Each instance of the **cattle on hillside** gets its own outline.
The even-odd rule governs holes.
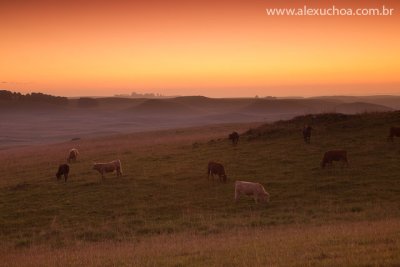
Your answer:
[[[211,176],[214,181],[214,174],[218,175],[221,182],[225,182],[227,181],[227,177],[225,171],[225,170],[222,164],[211,161],[208,164],[208,180],[211,174]]]
[[[393,141],[394,137],[400,137],[400,127],[391,127],[389,132],[388,141]]]
[[[330,151],[325,152],[321,163],[321,167],[324,168],[328,164],[332,166],[332,162],[335,161],[342,161],[343,165],[342,166],[346,165],[348,167],[347,152],[346,150],[332,150]]]
[[[58,170],[56,174],[57,180],[58,180],[62,177],[60,176],[64,176],[64,181],[67,182],[68,176],[69,175],[69,171],[70,169],[68,164],[63,164],[59,165],[59,166]]]
[[[229,135],[229,140],[231,140],[233,145],[237,145],[237,144],[239,140],[239,134],[235,131],[230,134]]]
[[[308,144],[310,143],[310,142],[312,127],[308,125],[305,125],[303,128],[302,132],[303,134],[304,142]]]
[[[68,154],[67,161],[68,163],[75,162],[76,162],[77,158],[79,154],[78,150],[76,148],[72,148],[69,152]]]
[[[117,177],[122,176],[122,168],[120,160],[118,159],[119,160],[114,160],[110,162],[106,163],[94,163],[93,165],[93,169],[98,171],[101,175],[103,179],[104,178],[104,174],[116,171]]]
[[[236,181],[235,184],[235,202],[237,202],[240,196],[243,195],[252,196],[257,204],[259,202],[257,201],[265,202],[269,202],[270,198],[270,196],[268,192],[266,192],[265,188],[259,183],[250,182],[242,181]]]

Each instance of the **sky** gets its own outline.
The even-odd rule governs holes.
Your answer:
[[[301,1],[285,0],[277,1],[200,0],[91,1],[0,0],[0,88],[24,93],[39,92],[67,96],[111,96],[116,94],[145,93],[153,92],[168,95],[203,95],[213,97],[289,96],[400,94],[400,0],[379,1]],[[372,8],[394,8],[393,16],[268,16],[266,8],[303,8],[304,4],[311,8]]]

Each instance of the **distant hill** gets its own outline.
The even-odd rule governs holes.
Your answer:
[[[398,97],[387,96],[377,97],[327,97],[290,99],[268,98],[210,98],[202,96],[189,96],[159,99],[107,97],[85,97],[70,99],[37,93],[24,95],[7,91],[0,91],[0,101],[1,141],[0,146],[60,141],[78,137],[85,138],[89,136],[96,136],[114,133],[123,133],[161,129],[196,126],[212,124],[229,123],[270,122],[293,118],[300,115],[339,112],[337,113],[351,114],[367,112],[388,111],[395,109]],[[377,102],[391,103],[390,107]]]
[[[348,103],[361,102],[374,104],[381,105],[389,107],[393,109],[400,109],[400,96],[384,95],[379,95],[375,96],[325,96],[313,97],[309,99],[317,99],[334,101],[344,103]]]
[[[390,111],[394,109],[381,105],[361,102],[355,102],[353,103],[346,103],[338,105],[335,108],[336,113],[353,114],[368,112],[381,112]]]
[[[183,104],[173,101],[165,99],[149,99],[129,109],[132,114],[144,116],[179,116],[196,115],[197,112],[191,108]]]
[[[249,113],[255,113],[260,114],[258,113],[269,114],[297,114],[318,113],[322,111],[326,107],[327,103],[326,101],[313,101],[318,102],[319,108],[311,101],[300,99],[293,99],[271,100],[264,100],[260,99],[254,101],[250,104],[241,110],[242,112]]]

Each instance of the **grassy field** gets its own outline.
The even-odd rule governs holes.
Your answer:
[[[114,136],[70,143],[0,150],[0,233],[1,237],[0,256],[5,264],[10,266],[117,265],[183,266],[190,265],[240,266],[271,265],[285,266],[344,265],[348,266],[371,265],[400,265],[400,188],[399,139],[392,143],[386,141],[390,125],[400,125],[400,113],[393,112],[345,116],[324,115],[304,117],[260,127],[256,124],[226,125]],[[256,204],[248,197],[235,204],[233,200],[235,180],[260,181],[271,195],[270,204]],[[70,147],[77,147],[81,153],[78,163],[71,164],[71,173],[69,183],[57,182],[54,176],[58,164],[63,162]],[[122,161],[124,175],[121,179],[110,173],[103,182],[91,167],[92,161],[108,161],[118,158]],[[324,151],[341,147],[348,151],[349,167],[342,168],[339,163],[323,171],[319,165]],[[209,159],[223,163],[229,179],[227,184],[207,180],[206,168]],[[303,144],[301,126],[310,122],[314,129],[310,145]],[[231,146],[226,137],[233,129],[248,133],[241,138],[238,146]]]

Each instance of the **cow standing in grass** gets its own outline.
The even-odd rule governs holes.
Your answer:
[[[69,175],[69,171],[70,169],[68,164],[63,164],[59,165],[59,166],[58,170],[56,174],[57,180],[58,180],[62,177],[60,176],[64,176],[64,181],[67,182],[68,176]]]
[[[304,142],[308,144],[310,143],[310,142],[312,127],[308,125],[305,125],[303,128],[302,132],[303,134]]]
[[[68,155],[67,160],[68,163],[75,162],[77,161],[77,158],[79,154],[78,150],[75,148],[74,148],[70,150]]]
[[[393,141],[395,136],[396,137],[400,137],[400,127],[391,127],[389,132],[388,141],[394,142]]]
[[[104,178],[104,174],[116,171],[117,177],[122,176],[122,168],[120,160],[119,159],[106,163],[94,163],[93,165],[93,169],[98,171],[101,175],[103,179]]]
[[[332,166],[332,162],[335,161],[342,161],[343,165],[342,166],[346,165],[348,167],[347,152],[346,150],[332,150],[330,151],[325,152],[321,163],[321,167],[324,168],[328,164]]]
[[[222,164],[211,161],[208,164],[208,180],[211,174],[211,176],[214,181],[214,174],[218,175],[221,182],[225,182],[227,181],[227,177],[225,171],[225,170]]]
[[[232,145],[237,145],[237,144],[239,140],[239,134],[235,131],[230,134],[229,135],[229,140],[233,141],[232,142]]]
[[[235,202],[237,202],[240,196],[243,195],[252,196],[257,204],[259,200],[262,202],[269,202],[270,198],[270,196],[268,192],[266,192],[265,188],[259,183],[250,182],[242,181],[236,181],[235,184]]]

